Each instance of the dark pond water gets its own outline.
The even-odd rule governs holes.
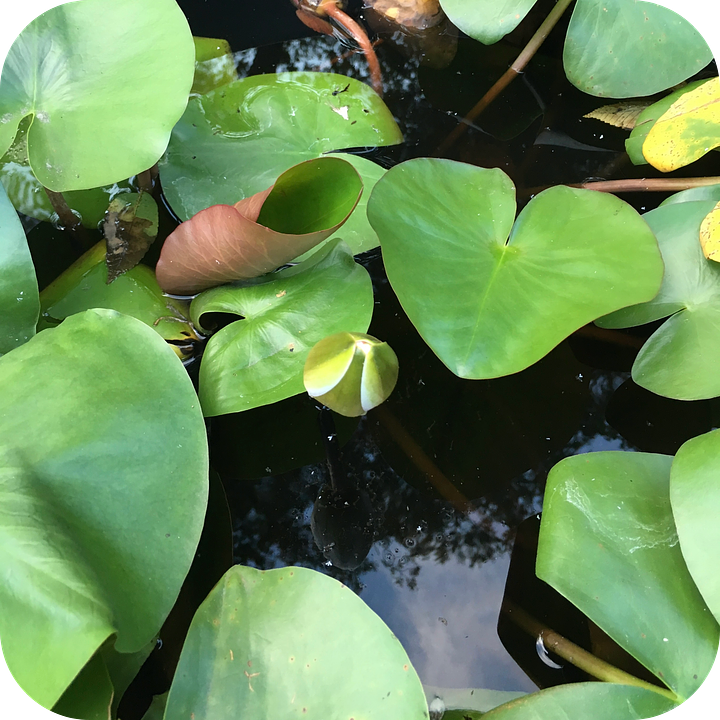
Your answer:
[[[313,506],[329,477],[319,411],[307,396],[210,421],[211,458],[227,497],[230,519],[216,480],[206,533],[180,604],[163,633],[164,649],[153,655],[144,675],[150,692],[164,691],[188,618],[230,561],[262,568],[299,564],[332,575],[353,588],[399,637],[425,685],[526,691],[582,677],[571,669],[553,669],[539,659],[533,638],[499,619],[507,581],[509,599],[578,642],[610,656],[615,652],[587,622],[533,575],[534,551],[546,474],[562,457],[596,450],[637,450],[674,453],[682,442],[719,424],[717,403],[681,403],[654,396],[631,383],[629,369],[648,328],[624,332],[579,331],[532,368],[510,377],[486,381],[463,381],[451,374],[425,345],[403,313],[387,281],[378,250],[360,259],[372,275],[377,298],[370,333],[391,343],[401,363],[397,388],[383,408],[357,421],[336,418],[342,452],[334,469],[351,480],[351,518],[342,507],[323,507],[327,542],[320,548],[313,535]],[[445,155],[507,172],[517,186],[521,205],[539,185],[640,176],[623,152],[624,132],[581,117],[602,103],[575,90],[565,79],[560,62],[564,27],[558,27],[528,69]],[[377,47],[386,86],[385,100],[407,138],[403,146],[362,150],[386,167],[415,156],[430,155],[516,56],[551,3],[545,2],[510,37],[489,49],[461,36],[455,61],[445,69],[430,69],[400,54],[387,38]],[[368,79],[367,63],[360,54],[344,57],[348,49],[335,39],[313,34],[296,19],[289,0],[179,0],[196,35],[227,38],[235,50],[240,76],[285,70],[323,70]],[[666,194],[622,196],[640,210],[655,208]],[[47,238],[40,228],[30,236],[38,260]],[[359,552],[359,563],[328,560]],[[232,525],[232,556],[223,528]],[[68,264],[75,250],[67,247]]]

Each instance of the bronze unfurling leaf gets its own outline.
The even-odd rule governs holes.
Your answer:
[[[156,202],[148,193],[124,193],[111,200],[103,226],[106,243],[106,261],[108,269],[108,285],[120,275],[136,266],[144,256],[157,235],[158,213]]]

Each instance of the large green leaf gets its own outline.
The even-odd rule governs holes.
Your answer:
[[[517,372],[536,362],[575,330],[602,314],[606,307],[622,308],[640,298],[651,299],[659,288],[663,269],[655,238],[643,219],[628,205],[613,196],[559,186],[540,193],[525,207],[513,227],[515,208],[514,185],[502,171],[485,169],[446,160],[419,159],[405,162],[390,170],[378,183],[369,202],[368,217],[380,238],[388,278],[410,319],[439,358],[459,377],[490,378]]]
[[[703,186],[692,188],[678,192],[665,199],[660,205],[661,207],[667,205],[686,202],[711,200],[716,203],[720,201],[720,183],[715,185]]]
[[[677,694],[680,700],[687,698],[701,685],[715,660],[718,644],[718,626],[696,586],[681,553],[671,508],[669,488],[671,457],[644,453],[598,452],[566,458],[551,470],[546,488],[536,567],[538,576],[571,601],[594,622]]]
[[[451,21],[461,30],[471,37],[487,45],[495,43],[515,28],[535,4],[536,0],[440,0],[440,4]]]
[[[617,684],[592,682],[562,685],[531,694],[500,706],[482,716],[484,720],[556,720],[563,718],[602,720],[639,720],[663,714],[677,706],[672,701],[656,693],[643,688]]]
[[[292,567],[266,571],[236,565],[231,568],[197,611],[190,628],[167,701],[165,720],[249,718],[263,720],[296,717],[312,720],[382,718],[397,720],[422,720],[429,713],[420,681],[399,641],[377,615],[350,589],[330,577],[306,568]]]
[[[208,456],[204,425],[192,384],[174,353],[153,330],[138,320],[107,310],[92,310],[67,318],[59,328],[41,333],[0,360],[0,448],[3,452],[0,513],[0,630],[5,658],[18,683],[39,703],[51,708],[101,644],[116,634],[115,650],[129,653],[139,651],[155,636],[174,602],[191,562],[201,532],[207,496]]]
[[[201,210],[216,204],[233,204],[271,186],[282,172],[303,161],[319,157],[328,152],[352,147],[389,145],[401,142],[402,136],[389,110],[371,88],[357,80],[333,74],[297,72],[254,76],[225,85],[206,95],[191,99],[185,113],[174,129],[167,152],[160,164],[164,192],[171,206],[181,219],[185,220]]]
[[[689,440],[680,448],[672,465],[670,484],[670,497],[682,552],[690,572],[709,607],[720,623],[720,575],[717,570],[720,565],[720,506],[720,431],[716,430]]]
[[[712,60],[712,53],[700,33],[686,20],[672,11],[653,3],[634,0],[578,0],[573,11],[564,48],[563,59],[567,78],[582,91],[595,95],[621,98],[650,95],[673,86],[693,75]]]
[[[32,116],[27,138],[29,162],[36,177],[48,188],[59,191],[93,188],[124,179],[153,165],[165,150],[172,127],[183,112],[193,80],[194,46],[186,19],[174,0],[81,0],[52,9],[32,22],[19,36],[7,56],[0,82],[0,154],[9,149],[22,118]]]
[[[208,321],[202,317],[208,313],[232,313],[244,318],[228,325],[210,338],[203,356],[200,372],[200,398],[204,414],[210,416],[245,410],[281,400],[304,391],[303,368],[310,349],[325,336],[338,332],[364,332],[368,329],[373,309],[372,285],[366,269],[354,262],[351,252],[337,240],[325,246],[307,261],[287,270],[265,276],[260,282],[243,286],[227,285],[207,291],[196,298],[191,305],[191,315],[198,328]]]
[[[715,359],[720,355],[720,265],[705,258],[699,242],[699,229],[703,219],[715,206],[715,200],[676,203],[660,207],[643,216],[655,233],[665,262],[666,271],[660,290],[655,298],[648,302],[621,310],[599,320],[596,324],[608,328],[631,327],[671,316],[644,344],[633,365],[632,376],[636,383],[657,394],[681,400],[691,400],[720,396],[720,376],[717,372]]]
[[[0,180],[4,185],[9,198],[19,212],[42,221],[53,221],[57,217],[48,196],[30,168],[27,152],[27,130],[33,117],[26,117],[21,122],[13,144],[0,159]],[[128,182],[120,182],[107,187],[64,192],[63,196],[69,207],[79,215],[84,226],[94,230],[103,219],[110,200],[128,187]]]
[[[114,689],[105,662],[100,654],[96,654],[81,671],[53,708],[53,712],[59,715],[71,718],[78,718],[84,720],[109,720],[114,696]]]
[[[14,207],[8,199],[2,184],[0,182],[0,355],[9,351],[25,342],[34,335],[40,307],[37,282],[32,261],[23,229]]]

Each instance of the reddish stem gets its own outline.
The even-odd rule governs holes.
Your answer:
[[[383,93],[383,86],[381,68],[376,53],[363,28],[351,18],[334,3],[330,2],[323,5],[322,9],[349,33],[358,44],[364,53],[367,59],[371,77],[371,84],[376,93],[382,97]]]

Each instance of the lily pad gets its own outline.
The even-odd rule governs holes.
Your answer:
[[[659,206],[662,207],[667,205],[686,202],[712,200],[716,202],[720,202],[720,183],[715,185],[703,186],[692,188],[678,192],[665,199]]]
[[[329,237],[344,223],[357,204],[363,190],[359,175],[352,165],[339,158],[324,157],[303,162],[285,171],[273,186],[232,205],[215,205],[201,211],[178,227],[165,241],[156,269],[159,284],[167,293],[188,295],[231,281],[257,277],[281,266]]]
[[[7,55],[0,82],[0,154],[9,149],[22,118],[33,116],[27,135],[29,163],[34,174],[46,187],[56,191],[88,189],[112,183],[150,168],[165,151],[171,129],[185,108],[194,72],[194,47],[185,16],[174,0],[87,0],[57,6],[32,22],[18,37]]]
[[[632,377],[637,384],[657,394],[680,400],[704,399],[720,395],[720,380],[715,367],[715,358],[720,355],[720,266],[704,257],[699,241],[699,230],[704,218],[715,207],[715,202],[706,200],[676,203],[660,207],[643,216],[656,235],[666,268],[661,288],[656,297],[648,302],[626,308],[598,320],[597,325],[607,328],[622,328],[640,325],[671,316],[643,345],[633,364]]]
[[[111,716],[111,707],[113,703],[114,689],[106,666],[101,656],[97,653],[83,669],[53,708],[53,713],[70,718],[80,718],[84,720],[108,720]]]
[[[23,689],[40,704],[51,709],[98,648],[114,634],[117,652],[138,652],[154,638],[175,600],[193,558],[202,527],[207,497],[208,457],[205,428],[191,381],[173,353],[156,333],[136,319],[100,308],[72,316],[56,329],[44,332],[0,359],[0,447],[3,457],[0,490],[2,494],[0,529],[5,550],[0,567],[0,631],[6,663]]]
[[[663,266],[655,238],[644,220],[631,207],[613,196],[559,186],[542,192],[527,205],[512,227],[516,208],[513,183],[502,171],[485,169],[447,160],[417,159],[395,166],[378,183],[368,205],[368,216],[380,239],[388,278],[408,316],[433,351],[459,377],[490,378],[515,373],[535,363],[575,330],[604,313],[603,307],[620,308],[632,303],[634,298],[652,299],[661,284]]]
[[[592,720],[642,720],[659,716],[677,706],[672,701],[654,692],[643,688],[611,683],[586,682],[562,685],[531,694],[500,706],[482,716],[484,720],[555,720],[562,717],[579,718],[592,717]]]
[[[138,265],[108,284],[108,270],[105,261],[105,243],[99,242],[40,293],[41,311],[38,330],[55,327],[70,315],[92,308],[107,308],[135,317],[154,329],[164,340],[186,342],[199,339],[188,320],[188,308],[186,303],[163,295],[152,270],[144,265]]]
[[[275,182],[279,175],[294,165],[330,152],[352,147],[389,145],[401,142],[402,136],[389,110],[371,88],[357,80],[334,74],[295,72],[248,77],[221,87],[212,92],[189,101],[186,112],[174,128],[168,149],[159,166],[165,194],[175,213],[183,220],[212,205],[221,204],[231,205],[264,190]]]
[[[578,0],[573,10],[563,52],[563,62],[568,79],[582,91],[596,96],[622,98],[650,95],[674,86],[696,73],[712,60],[712,52],[700,33],[685,19],[667,8],[648,2],[629,2],[625,0]]]
[[[233,53],[227,40],[223,39],[200,37],[194,37],[195,53],[195,71],[191,94],[200,95],[207,93],[218,87],[234,81],[238,79]]]
[[[634,165],[649,164],[643,153],[643,145],[650,131],[659,118],[680,98],[686,93],[701,86],[704,81],[696,81],[676,90],[644,109],[638,116],[634,127],[630,135],[625,142],[626,151]]]
[[[24,343],[34,335],[40,307],[37,282],[34,268],[23,229],[14,207],[8,199],[2,184],[0,184],[0,309],[0,355]]]
[[[671,470],[670,487],[670,496],[682,552],[690,572],[705,600],[715,617],[720,623],[720,577],[716,569],[720,566],[720,525],[717,520],[720,513],[720,485],[717,480],[720,475],[720,431],[716,430],[690,440],[681,447],[677,454]]]
[[[193,716],[207,720],[228,720],[239,717],[267,720],[297,716],[312,719],[386,717],[395,720],[421,720],[429,715],[422,685],[402,646],[387,626],[353,591],[328,576],[306,568],[290,567],[267,571],[237,566],[231,568],[197,611],[190,628],[167,701],[165,720],[184,720]]]
[[[440,0],[440,4],[450,20],[461,30],[471,37],[487,45],[493,44],[512,31],[521,21],[535,4],[536,0]]]
[[[226,326],[210,338],[204,353],[200,370],[200,398],[204,414],[210,416],[240,411],[275,402],[303,392],[303,368],[310,349],[325,336],[341,331],[364,332],[368,329],[373,309],[372,284],[366,270],[355,262],[350,251],[338,241],[333,241],[300,265],[266,276],[253,284],[219,287],[201,294],[191,303],[191,316],[197,327],[207,324],[209,313],[231,313],[244,318]]]
[[[613,639],[677,694],[679,702],[687,698],[702,684],[715,659],[720,631],[690,574],[681,553],[670,501],[670,456],[641,453],[597,452],[565,458],[551,470],[546,488],[536,567],[537,575],[572,602]]]
[[[43,187],[34,175],[30,167],[27,154],[27,130],[30,125],[31,117],[26,117],[20,123],[16,137],[11,146],[0,160],[0,180],[4,185],[9,198],[18,211],[33,218],[43,221],[56,221],[57,216]],[[95,230],[103,219],[110,200],[122,192],[128,191],[129,186],[126,180],[106,187],[64,192],[63,196],[67,204],[81,219],[85,227]]]
[[[643,144],[643,155],[652,166],[663,172],[670,172],[693,162],[720,145],[720,81],[717,77],[703,83],[698,87],[687,91],[670,106],[652,126]]]

